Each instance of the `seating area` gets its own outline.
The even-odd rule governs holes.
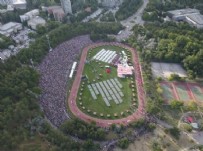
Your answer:
[[[117,51],[114,51],[102,49],[102,50],[97,53],[93,58],[93,60],[97,60],[107,63],[111,63],[117,55],[116,52]]]
[[[97,99],[97,95],[101,94],[102,97],[105,103],[108,107],[112,105],[110,105],[110,101],[114,100],[113,101],[117,104],[119,104],[123,102],[122,98],[124,95],[121,89],[123,87],[122,85],[117,78],[113,78],[115,79],[111,79],[104,81],[92,84],[89,84],[88,87],[89,90],[93,99],[95,100]]]

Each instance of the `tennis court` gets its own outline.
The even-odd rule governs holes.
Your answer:
[[[172,100],[178,100],[186,102],[188,101],[192,101],[192,100],[196,101],[200,103],[203,103],[203,86],[196,83],[176,82],[161,82],[161,87],[163,91],[163,97],[167,104],[168,103]]]
[[[174,100],[175,98],[173,92],[173,87],[169,84],[171,83],[161,83],[161,86],[163,90],[163,96],[165,100],[169,101],[170,100]]]
[[[193,98],[192,98],[190,94],[189,96],[189,92],[190,92],[185,84],[177,83],[175,84],[176,90],[177,92],[180,100],[182,101],[186,101],[193,100]]]
[[[189,85],[190,88],[193,94],[197,101],[199,101],[203,102],[203,90],[201,86],[197,85]]]

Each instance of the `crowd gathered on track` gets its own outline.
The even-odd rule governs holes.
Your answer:
[[[69,118],[70,118],[66,111],[66,102],[65,102],[67,98],[67,87],[69,80],[69,76],[73,62],[78,60],[78,58],[80,55],[82,48],[91,44],[92,44],[92,40],[91,42],[89,35],[85,35],[83,36],[76,37],[59,45],[50,52],[48,54],[39,66],[38,68],[40,73],[41,78],[40,79],[40,86],[42,90],[42,93],[40,97],[40,103],[42,108],[45,113],[46,116],[51,123],[55,126],[60,126],[63,122]]]

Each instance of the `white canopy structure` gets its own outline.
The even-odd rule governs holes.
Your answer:
[[[69,77],[70,78],[74,77],[73,76],[73,74],[75,70],[77,63],[78,62],[74,62],[72,66],[71,71]]]

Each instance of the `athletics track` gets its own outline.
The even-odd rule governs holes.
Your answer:
[[[108,127],[112,124],[117,124],[128,125],[128,123],[144,117],[145,113],[145,94],[143,85],[143,81],[141,73],[141,68],[139,62],[138,54],[137,54],[136,50],[130,47],[119,43],[113,42],[111,43],[97,43],[89,46],[83,49],[81,56],[80,62],[78,66],[77,73],[74,80],[70,93],[68,100],[68,104],[71,111],[76,117],[87,122],[91,122],[92,121],[96,122],[96,125],[102,127]],[[137,89],[138,99],[138,109],[133,114],[128,116],[128,117],[123,118],[114,120],[102,119],[92,117],[84,113],[78,108],[76,103],[77,95],[80,85],[82,75],[87,55],[89,49],[95,48],[104,45],[109,45],[122,47],[131,51],[132,55],[135,72],[135,80]]]

